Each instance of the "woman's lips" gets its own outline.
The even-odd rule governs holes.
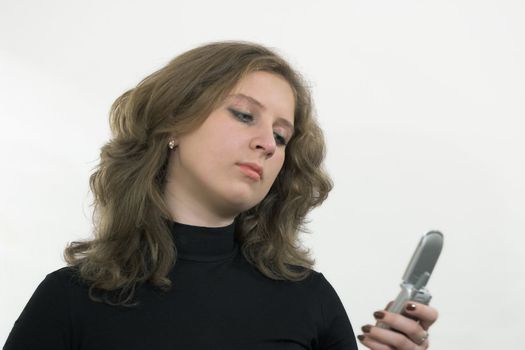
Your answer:
[[[249,177],[255,180],[260,180],[261,178],[260,174],[250,166],[245,164],[238,164],[238,165],[243,173]]]

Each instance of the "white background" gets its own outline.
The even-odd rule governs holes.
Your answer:
[[[38,284],[49,273],[65,265],[60,255],[68,242],[89,237],[91,231],[88,178],[98,161],[99,149],[109,139],[108,110],[115,98],[177,55],[200,44],[216,40],[250,40],[275,48],[310,81],[321,125],[325,131],[328,145],[326,164],[336,186],[324,205],[310,214],[312,234],[303,235],[305,245],[314,249],[317,265],[338,292],[358,335],[362,325],[373,322],[372,314],[396,296],[401,276],[421,234],[436,228],[445,234],[445,248],[428,286],[434,296],[432,303],[440,312],[440,318],[431,330],[431,349],[518,349],[525,343],[523,296],[525,292],[525,155],[525,5],[523,1],[406,0],[392,1],[84,1],[4,1],[0,2],[0,344],[4,343],[11,327]]]

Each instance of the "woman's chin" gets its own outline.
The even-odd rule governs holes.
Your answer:
[[[253,193],[244,193],[239,191],[235,193],[230,193],[227,199],[228,205],[230,207],[235,211],[239,213],[243,212],[252,208],[258,204],[264,198],[255,197]]]

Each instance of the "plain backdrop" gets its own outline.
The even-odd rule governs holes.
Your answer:
[[[302,235],[304,245],[311,248],[317,261],[316,270],[323,272],[339,294],[357,334],[362,325],[374,322],[372,314],[397,295],[402,274],[421,235],[434,228],[445,233],[445,248],[428,285],[441,316],[430,332],[431,349],[518,349],[525,343],[523,296],[525,292],[525,137],[525,3],[521,1],[408,0],[388,1],[125,1],[42,1],[0,0],[0,345],[4,343],[13,324],[44,275],[65,265],[61,253],[68,242],[91,236],[91,212],[88,179],[98,161],[100,147],[109,139],[108,108],[118,96],[177,55],[200,44],[218,40],[251,40],[274,48],[308,79],[314,97],[317,114],[327,140],[326,166],[336,184],[327,201],[310,214],[309,232]]]

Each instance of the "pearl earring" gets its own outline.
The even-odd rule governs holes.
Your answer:
[[[169,149],[173,150],[175,147],[175,139],[174,141],[173,139],[169,141],[168,145]]]

